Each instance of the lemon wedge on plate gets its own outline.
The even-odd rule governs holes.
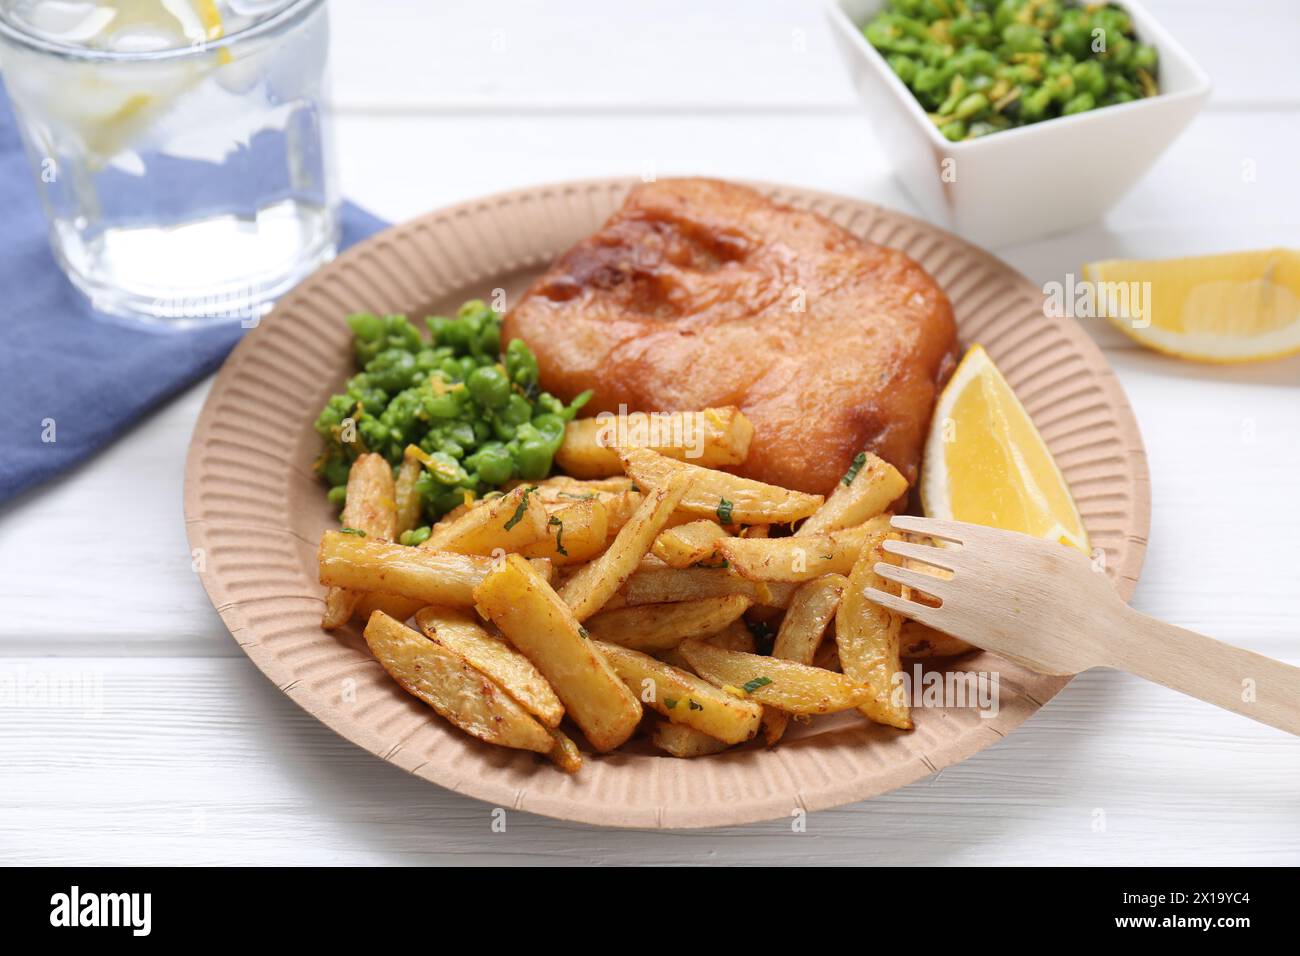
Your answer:
[[[1087,534],[1064,477],[1025,409],[982,346],[971,346],[937,401],[927,442],[920,488],[924,512],[930,516],[1016,531],[1068,544],[1087,553],[1089,549]]]
[[[1162,352],[1198,361],[1232,363],[1273,359],[1300,352],[1300,250],[1274,249],[1167,260],[1108,260],[1084,265],[1084,278],[1095,283],[1123,283],[1128,296],[1147,290],[1142,301],[1147,305],[1136,321],[1107,311],[1106,316],[1116,327],[1142,344]]]

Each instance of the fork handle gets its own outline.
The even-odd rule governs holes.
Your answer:
[[[1126,608],[1130,627],[1125,629],[1113,666],[1220,707],[1300,736],[1300,668],[1166,623]]]

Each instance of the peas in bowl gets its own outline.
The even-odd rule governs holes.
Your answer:
[[[917,99],[942,135],[950,141],[969,140],[999,131],[1154,96],[1157,92],[1158,51],[1137,38],[1130,14],[1119,5],[1042,0],[891,0],[862,27],[863,34]]]

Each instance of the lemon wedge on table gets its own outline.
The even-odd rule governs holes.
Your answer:
[[[1146,308],[1139,320],[1106,314],[1116,327],[1145,346],[1180,357],[1207,362],[1231,363],[1267,360],[1300,352],[1300,250],[1273,249],[1166,260],[1108,260],[1084,265],[1084,278],[1095,283],[1124,283],[1130,296],[1145,289]]]
[[[1089,549],[1087,534],[1064,477],[1025,409],[982,346],[971,346],[937,401],[927,442],[920,488],[924,511],[929,516],[1016,531],[1068,544],[1087,553]]]

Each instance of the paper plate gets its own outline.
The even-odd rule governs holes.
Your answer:
[[[601,180],[529,188],[457,205],[388,229],[349,250],[296,288],[236,348],[219,374],[197,424],[186,463],[185,508],[191,545],[198,552],[207,593],[245,653],[286,694],[336,732],[384,759],[434,783],[502,807],[599,825],[669,828],[741,824],[861,800],[921,779],[998,742],[1065,685],[982,652],[960,658],[951,667],[999,675],[1001,694],[996,717],[971,708],[916,708],[914,732],[900,732],[846,716],[801,727],[774,750],[755,745],[711,757],[680,761],[644,749],[588,757],[582,772],[569,776],[531,754],[484,745],[452,727],[394,683],[370,656],[355,626],[331,635],[318,626],[324,599],[314,561],[320,534],[337,520],[311,467],[321,445],[311,425],[320,407],[353,370],[346,314],[357,312],[451,313],[464,300],[502,290],[513,297],[561,251],[598,228],[624,199],[632,180]],[[982,342],[1030,412],[1069,481],[1093,544],[1103,552],[1107,571],[1124,597],[1131,595],[1143,558],[1149,519],[1149,489],[1143,445],[1130,408],[1101,352],[1073,320],[1044,317],[1041,290],[1001,261],[938,228],[866,202],[782,186],[755,185],[776,200],[820,212],[858,236],[902,250],[928,270],[953,301],[962,343]]]

